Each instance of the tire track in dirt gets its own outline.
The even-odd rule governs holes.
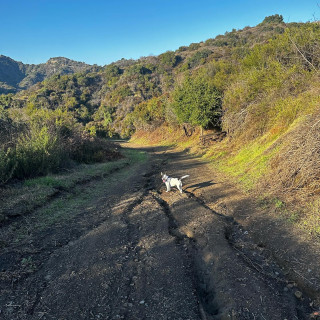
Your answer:
[[[5,316],[6,319],[20,319],[20,314],[23,319],[23,314],[29,317],[34,315],[42,294],[46,289],[51,277],[48,277],[43,271],[48,261],[55,258],[58,253],[72,245],[91,230],[93,230],[109,220],[110,216],[111,208],[110,204],[116,201],[119,193],[117,190],[109,190],[108,195],[100,195],[90,203],[91,207],[87,208],[79,207],[67,224],[58,223],[47,229],[43,230],[32,229],[32,225],[35,221],[37,211],[34,216],[19,217],[14,223],[19,232],[19,220],[22,225],[30,220],[30,233],[22,243],[16,243],[10,240],[11,246],[5,248],[5,251],[1,249],[0,262],[1,289],[0,308],[0,317]],[[105,185],[108,176],[119,171],[117,167],[106,175],[83,181],[79,184],[77,192],[81,194],[80,189],[85,192],[86,188],[91,188],[96,184],[100,184]],[[134,189],[136,183],[141,184],[142,179],[139,175],[134,177],[135,183],[131,183],[129,175],[128,179],[130,182],[126,186],[123,191],[130,189]],[[141,172],[145,171],[145,168],[136,165],[137,175]],[[23,266],[21,262],[24,258],[28,264],[32,267],[29,271],[29,265]],[[2,232],[1,236],[5,236],[6,227]],[[9,230],[7,230],[9,236],[14,233]],[[66,197],[66,206],[68,205],[68,201]],[[68,191],[74,193],[72,189]],[[61,194],[55,198],[58,199]],[[41,211],[42,208],[36,208]]]
[[[204,274],[197,264],[197,262],[199,259],[199,253],[197,248],[195,244],[197,239],[188,236],[184,233],[179,230],[179,226],[170,209],[170,207],[167,202],[154,193],[153,197],[162,207],[164,212],[168,219],[168,231],[171,236],[175,238],[177,243],[184,246],[186,251],[192,273],[193,285],[194,285],[199,302],[199,310],[202,320],[206,320],[208,318],[207,315],[214,316],[219,313],[219,309],[218,305],[214,301],[214,297],[215,293],[213,289],[207,290],[207,285],[205,284],[209,281],[204,277]]]
[[[41,203],[26,203],[26,201],[21,201],[21,203],[17,204],[12,208],[6,208],[0,212],[5,218],[0,222],[0,227],[1,227],[14,222],[22,222],[29,215],[40,209],[44,208],[57,199],[62,198],[74,193],[74,188],[78,188],[82,186],[84,188],[95,182],[98,182],[105,179],[111,175],[129,166],[129,163],[125,163],[124,165],[117,167],[113,168],[106,173],[104,173],[94,176],[88,177],[84,177],[79,180],[74,182],[71,186],[67,187],[61,186],[53,187],[53,190],[47,194],[45,201]]]
[[[215,215],[221,221],[214,220],[216,228],[209,228],[204,232],[200,232],[195,229],[203,229],[203,223],[199,224],[188,219],[188,223],[180,217],[184,214],[190,213],[190,209],[178,210],[179,204],[175,202],[171,205],[173,212],[171,212],[170,204],[160,201],[168,215],[172,225],[170,233],[180,241],[188,242],[189,257],[191,261],[197,292],[207,319],[222,319],[226,318],[239,319],[253,319],[257,318],[266,319],[283,319],[287,317],[291,319],[308,319],[308,315],[311,311],[306,302],[301,302],[294,297],[293,292],[283,292],[285,280],[282,276],[280,268],[269,262],[264,266],[257,263],[265,263],[265,257],[250,248],[249,240],[240,238],[233,242],[235,235],[239,237],[239,231],[236,235],[236,230],[240,228],[232,219],[223,217],[219,214],[210,210],[202,202],[202,207],[210,212],[206,214]],[[201,212],[198,207],[201,202],[189,193],[184,200],[196,202],[195,210]],[[235,292],[228,292],[232,288]],[[207,235],[210,229],[211,235]],[[262,266],[259,270],[257,266]]]
[[[257,245],[243,226],[237,222],[233,217],[221,214],[206,205],[205,201],[197,196],[193,193],[187,191],[187,194],[197,201],[199,204],[212,212],[212,214],[216,215],[225,222],[225,237],[232,249],[236,251],[236,255],[250,268],[256,273],[261,276],[260,278],[267,283],[273,292],[279,292],[279,297],[284,291],[288,300],[291,304],[291,308],[296,312],[295,318],[300,319],[309,319],[309,316],[312,312],[312,308],[309,307],[312,300],[306,297],[303,299],[298,298],[301,293],[300,289],[287,284],[291,283],[287,279],[281,267],[277,264],[272,255],[261,246]]]

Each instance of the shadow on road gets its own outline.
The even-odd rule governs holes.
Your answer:
[[[211,180],[209,181],[203,182],[191,185],[186,187],[186,189],[188,189],[193,188],[193,191],[203,188],[211,186],[217,184],[211,181],[213,180]]]

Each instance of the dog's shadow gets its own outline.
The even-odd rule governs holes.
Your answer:
[[[191,185],[186,187],[186,189],[193,188],[193,191],[195,191],[195,190],[211,186],[211,185],[215,185],[217,183],[212,182],[212,180],[204,182],[203,182],[196,184]]]

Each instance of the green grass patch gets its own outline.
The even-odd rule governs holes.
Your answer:
[[[267,173],[269,163],[272,158],[278,151],[279,147],[272,147],[278,136],[265,136],[257,140],[244,146],[235,154],[226,156],[226,152],[222,152],[212,155],[210,160],[215,161],[218,169],[227,174],[237,179],[243,185],[246,190],[252,189],[260,178]]]
[[[62,180],[57,177],[53,176],[44,176],[46,177],[42,177],[31,179],[29,179],[24,182],[25,186],[33,187],[34,186],[44,186],[56,188],[61,187],[67,187],[66,183]]]

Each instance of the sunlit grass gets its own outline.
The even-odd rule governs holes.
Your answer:
[[[243,185],[246,190],[252,189],[261,177],[267,173],[269,163],[272,158],[279,151],[279,146],[275,147],[273,146],[278,136],[263,136],[263,137],[242,147],[236,154],[229,154],[225,151],[221,152],[212,156],[211,160],[216,162],[216,167],[226,174],[236,179]]]

